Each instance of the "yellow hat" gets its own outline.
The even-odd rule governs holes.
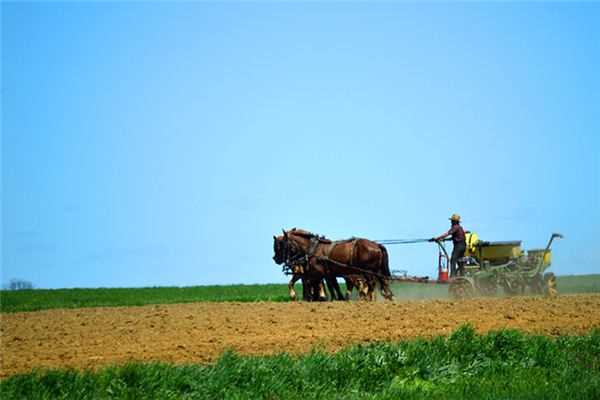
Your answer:
[[[461,216],[457,214],[453,214],[449,219],[452,221],[455,221],[460,222]]]

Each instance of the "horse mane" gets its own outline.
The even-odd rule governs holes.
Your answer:
[[[321,236],[299,228],[294,228],[287,232],[292,234],[303,237],[308,239],[312,239],[315,238],[319,240],[319,242],[326,243],[332,243],[332,241],[324,236]]]

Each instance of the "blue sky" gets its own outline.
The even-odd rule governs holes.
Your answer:
[[[2,3],[2,282],[16,277],[32,281],[39,288],[284,282],[286,278],[272,261],[272,237],[283,228],[300,227],[337,239],[359,236],[375,239],[429,237],[446,230],[450,213],[462,214],[465,226],[488,240],[522,239],[525,248],[543,247],[552,231],[562,232],[567,237],[555,245],[553,270],[559,274],[599,273],[600,101],[600,4],[206,3]],[[417,275],[434,275],[438,251],[429,243],[389,247],[391,266]]]

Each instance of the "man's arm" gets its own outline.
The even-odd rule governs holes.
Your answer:
[[[451,235],[451,230],[448,230],[448,231],[439,236],[434,238],[436,242],[437,241],[442,240],[448,236]]]
[[[437,237],[432,238],[433,240],[431,241],[437,241],[442,240],[447,237],[453,234],[454,230],[457,229],[457,225],[452,226],[448,231]]]

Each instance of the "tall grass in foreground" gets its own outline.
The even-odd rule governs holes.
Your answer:
[[[564,399],[600,399],[600,330],[584,336],[551,338],[527,335],[511,330],[489,333],[479,337],[471,326],[463,326],[448,337],[396,343],[381,343],[353,346],[334,354],[317,351],[298,357],[282,354],[272,356],[250,357],[227,352],[215,364],[175,366],[166,364],[131,364],[103,369],[96,372],[56,371],[41,371],[12,377],[0,382],[1,399],[294,399]]]

